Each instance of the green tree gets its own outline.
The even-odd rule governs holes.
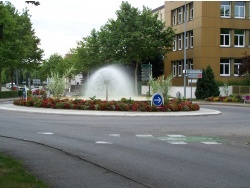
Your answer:
[[[6,3],[0,2],[0,22],[4,27],[4,39],[0,43],[0,75],[4,68],[10,70],[11,82],[13,82],[13,75],[15,70],[19,68],[25,68],[29,69],[37,67],[42,58],[43,51],[38,46],[41,40],[35,36],[35,32],[32,28],[32,25],[30,20],[30,16],[27,9],[23,10],[23,12],[19,13],[12,4],[8,2]],[[1,85],[1,79],[0,82]]]
[[[250,70],[250,55],[247,54],[247,52],[245,52],[241,54],[244,56],[241,58],[241,63],[239,71],[239,75],[241,76],[246,75],[249,80]]]
[[[142,12],[136,8],[132,7],[128,2],[122,2],[120,9],[116,12],[117,20],[111,19],[101,28],[99,35],[100,41],[100,52],[105,58],[107,62],[113,62],[117,61],[120,62],[134,65],[135,90],[137,94],[137,76],[139,65],[144,61],[148,61],[158,56],[166,55],[171,48],[173,40],[175,34],[172,27],[165,28],[165,23],[157,19],[157,15],[153,15],[152,11],[144,6]]]
[[[211,66],[207,66],[206,70],[203,69],[202,72],[202,78],[198,79],[197,81],[197,85],[195,93],[196,98],[199,99],[204,99],[208,97],[215,96],[219,96],[220,93],[218,84],[217,83],[215,80],[214,74],[212,70]]]

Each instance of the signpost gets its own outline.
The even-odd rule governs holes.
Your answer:
[[[189,79],[190,77],[191,81],[191,103],[192,101],[192,79],[197,79],[202,78],[202,70],[187,70],[187,75]]]
[[[164,103],[164,99],[161,93],[156,93],[152,96],[151,101],[151,106],[153,104],[158,107],[162,105]]]

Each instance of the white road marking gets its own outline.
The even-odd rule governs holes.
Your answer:
[[[188,143],[185,142],[179,142],[175,141],[177,142],[173,141],[168,141],[168,143],[172,144],[176,144],[176,145],[178,144],[183,145]]]
[[[109,134],[109,136],[116,137],[120,137],[120,134]]]
[[[210,141],[208,142],[201,142],[201,143],[210,145],[215,144],[213,145],[217,144],[221,144],[223,143],[219,143],[215,141]]]
[[[153,135],[135,135],[138,137],[153,137]]]
[[[178,138],[164,137],[160,138],[157,138],[163,141],[178,141]]]
[[[94,143],[99,144],[113,144],[111,142],[101,141],[97,141]]]
[[[53,135],[55,133],[49,132],[36,132],[39,134],[49,135]]]
[[[183,135],[166,135],[169,137],[179,138],[182,137],[187,137]]]

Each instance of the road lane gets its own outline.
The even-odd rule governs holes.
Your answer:
[[[177,118],[173,117],[156,118],[124,117],[82,117],[33,114],[1,112],[0,117],[1,117],[0,134],[17,138],[30,140],[57,148],[66,152],[77,156],[115,172],[121,174],[150,187],[205,187],[238,187],[247,187],[250,183],[249,176],[250,172],[249,159],[249,146],[245,144],[247,139],[249,139],[250,125],[248,117],[249,109],[238,108],[218,107],[223,113],[219,116],[189,117],[181,117]],[[166,140],[158,138],[168,138],[168,135],[183,135],[190,139],[198,138],[198,141],[187,142],[187,144],[172,144]],[[209,145],[201,143],[200,139],[206,137],[220,138],[221,144],[213,145]],[[54,133],[52,134],[40,134],[42,133]]]

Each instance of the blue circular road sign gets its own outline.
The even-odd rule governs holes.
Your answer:
[[[161,93],[156,93],[154,94],[153,95],[151,101],[151,103],[155,105],[156,106],[161,106],[162,105],[164,101],[163,97]]]

